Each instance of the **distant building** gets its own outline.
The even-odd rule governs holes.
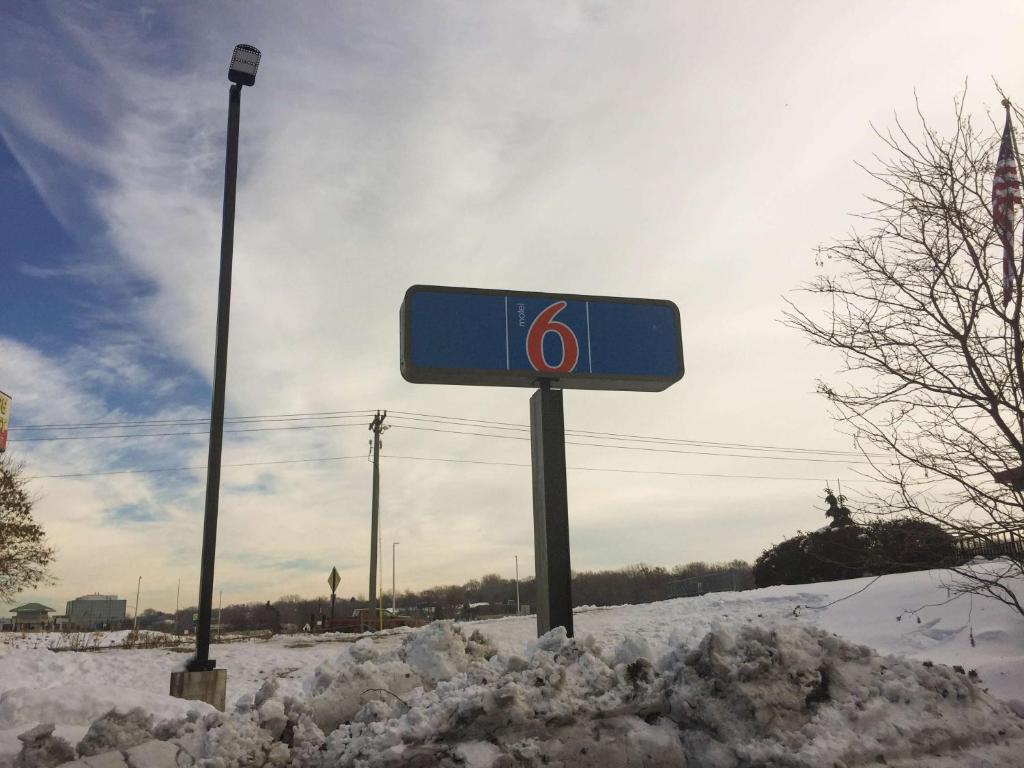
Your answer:
[[[56,610],[38,603],[30,603],[14,608],[11,612],[15,614],[13,621],[13,631],[35,631],[48,629],[50,625],[49,613],[53,613]]]
[[[115,595],[92,594],[79,597],[66,603],[67,628],[84,631],[119,628],[126,620],[126,600],[120,599]]]

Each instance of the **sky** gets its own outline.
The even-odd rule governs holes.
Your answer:
[[[40,521],[57,551],[53,584],[16,596],[62,610],[66,599],[99,591],[133,599],[141,576],[140,608],[195,604],[198,587],[217,291],[229,57],[235,43],[251,42],[264,53],[255,86],[243,91],[227,402],[215,592],[227,603],[327,594],[326,576],[337,565],[343,597],[367,594],[371,474],[367,425],[376,409],[389,411],[381,464],[382,572],[402,590],[463,581],[488,573],[533,575],[532,497],[528,433],[530,389],[412,385],[400,377],[398,312],[406,288],[423,284],[668,299],[679,306],[687,374],[664,393],[566,391],[566,429],[730,444],[734,447],[568,437],[572,566],[580,570],[754,558],[771,543],[823,524],[825,482],[856,495],[861,471],[850,440],[832,421],[814,383],[841,365],[781,323],[787,297],[816,274],[815,247],[851,232],[872,188],[863,168],[882,147],[871,126],[886,131],[919,109],[941,128],[966,82],[968,109],[983,122],[1000,111],[995,79],[1011,97],[1024,91],[1017,36],[1024,8],[1014,2],[712,3],[495,2],[373,3],[54,3],[13,1],[0,8],[0,387],[13,397],[9,455],[24,463]]]

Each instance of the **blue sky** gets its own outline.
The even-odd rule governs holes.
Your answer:
[[[345,594],[365,593],[369,531],[366,411],[386,407],[395,414],[385,440],[383,519],[385,546],[399,540],[399,586],[459,582],[494,570],[510,576],[515,554],[528,575],[533,540],[528,467],[425,461],[447,459],[529,464],[525,442],[418,431],[414,412],[525,424],[529,391],[408,385],[398,371],[398,307],[407,286],[420,283],[665,298],[681,307],[687,378],[664,394],[570,393],[566,403],[569,428],[727,442],[849,450],[813,391],[815,378],[839,366],[779,324],[783,295],[814,274],[814,246],[849,231],[869,183],[857,166],[879,148],[871,128],[913,111],[915,94],[940,126],[967,77],[969,107],[982,121],[998,102],[993,76],[1013,95],[1024,89],[1016,59],[1020,4],[994,2],[981,13],[958,3],[607,4],[603,3],[152,3],[144,5],[13,2],[0,12],[0,388],[14,395],[11,453],[24,461],[40,499],[36,512],[58,548],[57,584],[22,597],[59,603],[86,591],[130,593],[142,573],[144,604],[166,608],[197,589],[204,471],[116,474],[119,470],[204,466],[204,435],[96,440],[119,431],[39,432],[29,424],[204,419],[209,407],[227,96],[226,67],[233,44],[251,41],[265,52],[257,86],[244,92],[228,399],[231,416],[355,410],[352,419],[259,425],[317,427],[229,434],[225,469],[217,579],[227,601],[325,593],[329,567],[338,565]],[[642,452],[581,446],[569,449],[570,465],[610,471],[574,471],[569,479],[575,568],[754,557],[772,541],[823,522],[819,495],[827,478],[856,491],[856,464]],[[89,440],[29,440],[76,434]]]
[[[52,285],[36,276],[63,269],[63,261],[76,250],[73,242],[51,213],[36,191],[25,172],[4,142],[0,147],[0,228],[4,233],[4,248],[7,255],[8,273],[5,278],[5,331],[14,337],[42,348],[57,349],[83,301],[82,291],[76,292],[66,280]]]

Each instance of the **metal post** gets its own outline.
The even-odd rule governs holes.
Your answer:
[[[218,642],[221,638],[222,626],[222,602],[223,594],[222,589],[219,593],[218,618],[218,629],[217,636]]]
[[[378,574],[378,611],[377,615],[378,621],[378,629],[382,631],[384,629],[383,614],[383,562],[382,535],[379,531],[377,544],[378,548],[378,561],[379,565]]]
[[[392,558],[393,572],[392,595],[392,613],[393,615],[397,614],[396,601],[396,548],[399,542],[393,542],[393,548]]]
[[[180,634],[180,631],[178,615],[179,611],[180,591],[180,577],[177,584],[176,598],[175,615],[175,635],[177,638]]]
[[[213,670],[217,663],[209,658],[209,652],[221,465],[230,307],[239,127],[241,84],[235,84],[230,87],[223,212],[214,377],[211,408],[210,431],[199,600],[198,623],[196,630],[196,653],[186,666],[192,672]]]
[[[520,604],[519,575],[518,566],[518,555],[515,555],[515,574],[516,596],[516,603],[517,609],[516,614],[518,617],[521,613]]]
[[[552,390],[547,382],[542,382],[540,388],[530,399],[535,552],[536,570],[537,631],[539,636],[558,626],[563,626],[568,636],[573,636],[573,626],[566,471],[562,390]]]
[[[373,464],[372,487],[371,516],[371,542],[369,592],[369,606],[370,610],[368,618],[372,628],[373,619],[378,613],[378,575],[377,571],[379,540],[379,464],[380,436],[386,412],[382,415],[378,410],[369,428],[373,431]]]
[[[142,577],[140,576],[138,580],[137,589],[137,593],[135,605],[134,618],[133,633],[137,633],[138,627],[138,608]]]
[[[331,620],[333,621],[335,618],[335,613],[336,593],[332,589],[331,598]]]

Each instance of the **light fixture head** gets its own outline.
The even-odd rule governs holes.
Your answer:
[[[229,80],[234,83],[246,86],[253,86],[261,55],[260,51],[254,46],[246,44],[240,44],[235,46],[229,68]]]

